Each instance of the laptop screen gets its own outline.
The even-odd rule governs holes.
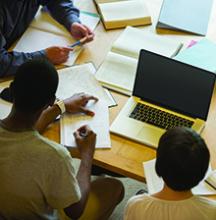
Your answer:
[[[208,112],[215,81],[215,75],[212,73],[177,61],[145,50],[141,50],[138,64],[136,77],[133,91],[133,95],[138,97],[145,101],[158,105],[195,118],[199,118],[205,120],[207,119]]]

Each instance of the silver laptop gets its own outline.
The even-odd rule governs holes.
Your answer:
[[[204,127],[205,122],[207,118],[215,81],[215,75],[212,73],[204,70],[145,50],[141,50],[137,70],[133,93],[111,126],[110,131],[114,133],[137,141],[156,148],[161,135],[168,129],[178,126],[190,127],[200,133]]]

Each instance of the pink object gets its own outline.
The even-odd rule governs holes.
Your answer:
[[[196,44],[198,42],[194,40],[191,40],[188,46],[186,47],[189,48]]]

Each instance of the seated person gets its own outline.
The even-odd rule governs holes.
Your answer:
[[[193,195],[191,189],[199,183],[204,177],[209,165],[209,157],[210,157],[208,149],[203,139],[191,129],[181,127],[183,128],[176,128],[168,130],[160,139],[157,151],[156,164],[155,168],[157,173],[164,181],[164,188],[159,192],[152,195],[141,194],[133,197],[129,200],[125,210],[124,220],[139,220],[143,219],[148,220],[216,220],[216,201],[210,200],[204,197]]]
[[[74,134],[80,155],[81,160],[77,175],[75,175],[75,171],[73,165],[73,160],[68,150],[63,146],[47,139],[40,135],[38,131],[42,132],[56,117],[64,112],[73,113],[82,112],[91,115],[95,114],[85,107],[89,100],[97,101],[96,97],[87,95],[83,93],[75,95],[69,98],[54,104],[55,98],[55,94],[58,84],[58,75],[53,65],[45,60],[33,60],[21,65],[18,69],[13,82],[10,87],[13,98],[13,105],[10,114],[4,119],[0,121],[0,174],[1,178],[0,187],[0,219],[39,220],[58,219],[58,213],[64,213],[64,217],[68,216],[73,219],[87,219],[91,220],[108,219],[117,204],[122,200],[124,193],[124,189],[121,182],[112,178],[100,178],[90,183],[91,169],[95,147],[96,135],[88,126],[84,126],[77,130]]]
[[[14,75],[19,65],[29,60],[39,58],[46,58],[54,64],[60,64],[65,62],[68,58],[69,52],[73,50],[72,48],[68,48],[66,44],[65,47],[61,47],[54,45],[44,50],[36,51],[31,53],[27,53],[14,51],[7,51],[12,45],[25,31],[28,27],[35,16],[40,5],[44,6],[49,11],[53,18],[61,24],[64,25],[74,38],[79,39],[86,37],[86,42],[93,40],[94,35],[92,31],[85,25],[80,23],[79,16],[79,11],[73,4],[72,0],[1,0],[0,3],[0,67],[0,77],[6,77],[4,76]]]

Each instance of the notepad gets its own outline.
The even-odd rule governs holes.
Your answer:
[[[14,49],[14,51],[23,52],[32,52],[45,49],[51,46],[66,46],[70,45],[76,41],[65,28],[51,17],[48,12],[43,12],[39,10],[30,26],[25,32],[20,39]],[[97,25],[99,21],[99,16],[85,12],[80,12],[80,20],[91,29],[94,30]],[[83,47],[75,47],[73,52],[70,52],[68,60],[63,64],[69,66],[74,64],[76,60],[83,48]]]
[[[207,39],[203,39],[201,40],[189,48],[186,49],[182,51],[176,56],[173,58],[175,59],[188,64],[207,70],[211,72],[216,73],[216,43],[213,42]]]
[[[142,30],[132,27],[127,27],[117,40],[113,44],[111,49],[108,53],[104,61],[100,67],[96,74],[96,78],[106,87],[116,91],[127,95],[131,95],[133,88],[136,73],[136,69],[138,60],[139,52],[142,48],[143,49],[149,50],[162,55],[170,57],[174,55],[179,51],[182,46],[182,43],[166,37],[156,35],[150,32],[145,32]]]
[[[213,0],[163,0],[163,2],[160,13],[158,22],[156,27],[158,28],[176,30],[184,31],[204,36],[207,33],[208,23],[210,16]]]
[[[84,92],[88,94],[93,95],[99,98],[98,102],[91,101],[87,107],[96,113],[94,117],[88,116],[81,114],[64,114],[60,120],[61,130],[61,143],[64,145],[73,147],[76,146],[74,137],[73,136],[73,132],[83,125],[87,124],[97,133],[97,137],[96,148],[110,148],[111,146],[110,138],[109,133],[109,114],[108,112],[109,98],[104,90],[96,79],[94,75],[95,69],[92,63],[87,64],[79,65],[68,68],[63,69],[58,71],[59,75],[59,83],[57,91],[56,96],[62,99],[63,98],[69,97],[75,93]]]
[[[147,185],[148,190],[149,194],[154,194],[162,190],[164,183],[162,179],[163,178],[158,177],[155,170],[155,164],[156,160],[154,159],[143,163],[144,171],[146,179]],[[216,194],[216,190],[207,184],[203,179],[198,185],[193,188],[192,187],[192,192],[197,195],[212,195]],[[204,179],[211,173],[211,168],[209,165],[209,168]]]
[[[149,25],[153,22],[151,22],[151,17],[145,4],[143,0],[113,0],[115,1],[109,0],[95,0],[95,2],[101,15],[102,20],[104,25],[106,29],[112,29],[125,27],[128,25],[134,26],[145,25]]]

